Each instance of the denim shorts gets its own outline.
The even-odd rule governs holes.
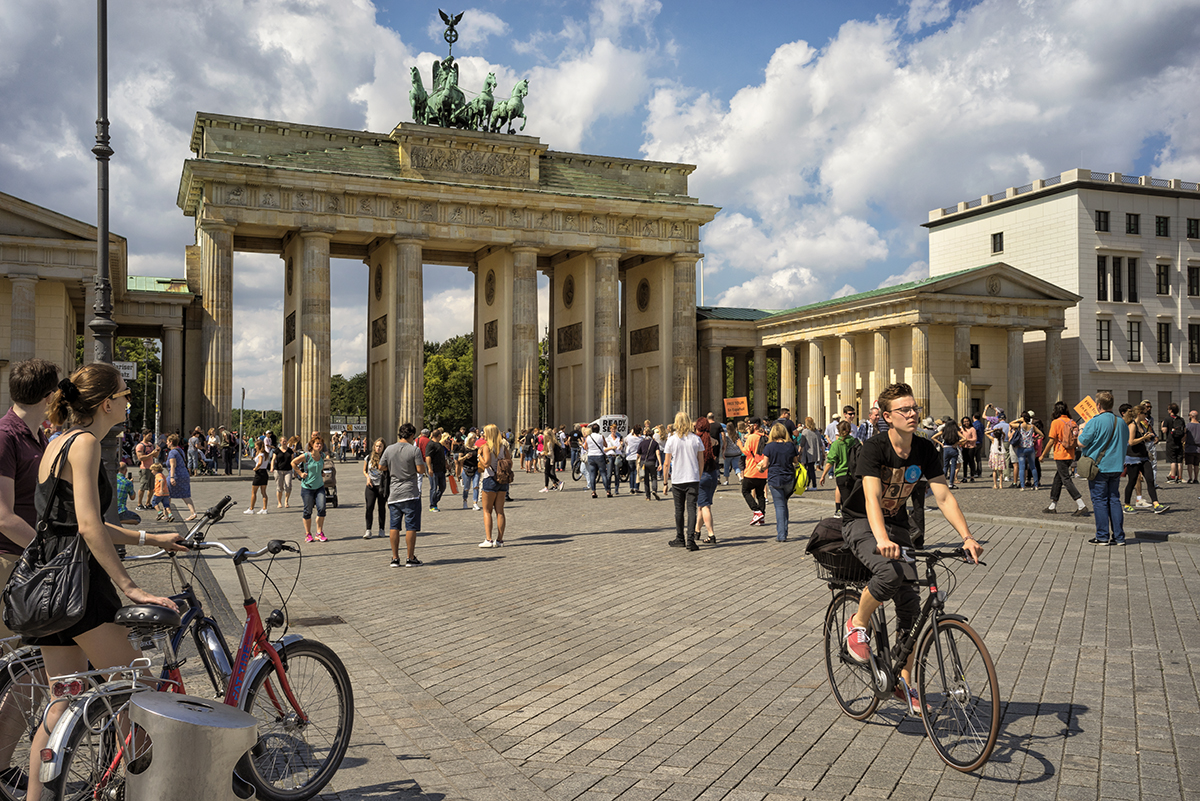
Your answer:
[[[420,531],[421,513],[421,499],[412,499],[388,504],[390,529],[400,531]],[[403,520],[403,526],[400,525]]]
[[[493,476],[485,476],[482,481],[481,488],[484,493],[497,493],[502,492],[507,493],[508,489],[508,485],[498,483]]]
[[[702,508],[712,506],[713,502],[713,498],[719,479],[719,472],[715,470],[710,472],[702,472],[700,478],[698,486],[697,507]]]

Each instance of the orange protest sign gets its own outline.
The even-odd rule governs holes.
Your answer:
[[[1074,408],[1085,423],[1100,412],[1093,398],[1089,395],[1079,402]]]
[[[742,417],[748,415],[748,397],[739,397],[737,398],[728,398],[724,399],[724,409],[726,418]]]

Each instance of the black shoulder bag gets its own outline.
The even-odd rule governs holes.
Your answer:
[[[37,522],[35,538],[21,555],[2,594],[4,607],[3,616],[5,625],[15,633],[28,637],[42,637],[66,630],[84,617],[89,586],[88,549],[83,538],[78,532],[59,534],[54,531],[48,517],[58,491],[62,462],[77,434],[59,450],[51,471],[54,478],[49,499]]]

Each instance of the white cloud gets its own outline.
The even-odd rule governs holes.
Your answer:
[[[906,29],[909,33],[916,33],[925,27],[942,23],[950,17],[950,0],[911,0],[905,21]]]
[[[882,281],[877,288],[885,288],[922,280],[929,277],[929,264],[925,261],[915,261],[904,272],[892,275]]]
[[[648,102],[643,151],[648,158],[695,163],[690,192],[727,209],[704,230],[705,249],[714,263],[732,268],[731,284],[746,270],[766,278],[781,270],[791,298],[813,294],[825,298],[845,282],[843,274],[898,255],[921,258],[926,252],[920,225],[930,209],[1053,175],[1075,166],[1129,171],[1145,140],[1166,137],[1156,160],[1169,177],[1200,178],[1200,142],[1195,84],[1200,77],[1200,53],[1191,45],[1200,29],[1196,0],[1163,0],[1149,8],[1122,0],[1023,2],[985,0],[952,16],[949,5],[938,0],[917,0],[906,7],[906,17],[847,22],[820,51],[802,40],[779,45],[766,66],[761,83],[739,89],[727,102],[674,82],[657,86]],[[759,279],[731,287],[724,297],[743,303],[754,300]],[[947,24],[922,36],[905,38],[897,28],[926,27]]]
[[[849,296],[857,293],[857,290],[851,284],[845,284],[838,290],[833,293],[831,297],[834,298],[840,298]]]

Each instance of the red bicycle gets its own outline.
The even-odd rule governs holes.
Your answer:
[[[327,784],[340,765],[349,744],[355,714],[349,676],[340,658],[328,646],[292,633],[272,642],[271,631],[285,625],[285,612],[273,609],[264,624],[246,578],[245,564],[259,556],[301,551],[297,545],[274,539],[258,551],[231,549],[219,542],[205,540],[206,531],[234,505],[228,496],[206,512],[183,542],[194,551],[217,548],[233,559],[242,592],[246,620],[239,648],[232,658],[215,620],[205,615],[200,600],[173,553],[167,553],[183,591],[172,596],[181,612],[148,605],[124,607],[114,621],[130,628],[130,638],[143,648],[162,651],[163,667],[155,680],[148,663],[52,678],[52,696],[68,704],[44,749],[39,774],[45,788],[43,799],[122,798],[126,771],[143,771],[153,755],[148,736],[128,724],[126,709],[133,693],[158,689],[185,693],[185,679],[199,678],[198,671],[185,669],[189,635],[217,698],[256,717],[259,741],[238,763],[235,777],[262,798],[274,801],[300,801],[311,798]],[[163,552],[126,561],[159,558]]]

